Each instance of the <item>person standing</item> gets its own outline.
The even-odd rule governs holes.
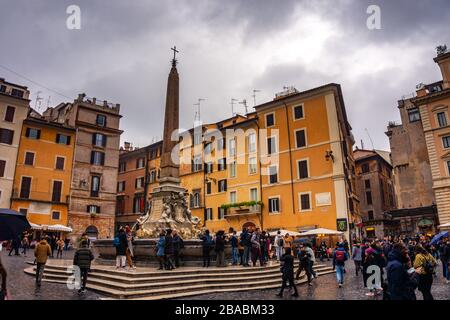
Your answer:
[[[280,259],[283,254],[284,240],[280,230],[278,230],[274,240],[274,244],[276,257],[277,261],[280,261]]]
[[[333,254],[333,270],[336,270],[336,274],[337,280],[339,287],[342,287],[344,282],[345,262],[348,258],[348,254],[344,248],[344,245],[340,242],[337,247],[337,248]]]
[[[225,261],[225,252],[224,254],[226,240],[225,239],[224,232],[225,231],[219,230],[216,235],[215,242],[216,262],[216,267],[224,267],[226,266]]]
[[[308,242],[308,243],[305,244],[306,248],[305,249],[306,251],[309,255],[309,271],[313,279],[318,277],[313,267],[315,263],[315,254],[313,249],[312,248],[312,244]]]
[[[298,297],[298,293],[296,285],[294,281],[294,258],[291,251],[291,248],[287,248],[280,260],[281,264],[281,268],[280,270],[282,273],[282,285],[280,291],[276,296],[281,297],[283,296],[283,292],[286,287],[287,287],[287,283],[289,282],[289,288],[293,288],[295,293],[291,295],[294,297]]]
[[[239,265],[244,265],[244,253],[245,249],[243,245],[241,240],[239,238],[238,240],[238,247],[239,261]]]
[[[440,253],[440,259],[442,263],[443,273],[443,277],[446,279],[447,285],[450,281],[450,241],[448,238],[443,240],[439,249]]]
[[[212,238],[210,234],[209,230],[204,230],[204,234],[200,235],[200,239],[202,240],[202,245],[203,263],[203,267],[207,267],[206,268],[210,266],[210,254],[213,244]]]
[[[57,258],[61,258],[62,259],[63,252],[64,246],[64,241],[62,239],[58,239],[57,244],[56,242],[57,250]]]
[[[244,228],[242,233],[241,236],[241,242],[244,248],[243,259],[243,266],[245,267],[249,267],[250,256],[252,248],[251,238],[252,236],[250,228]]]
[[[232,235],[230,239],[231,248],[232,252],[232,265],[237,265],[239,260],[238,254],[239,256],[238,242],[239,242],[236,235],[236,231],[233,231]]]
[[[163,270],[166,263],[165,260],[165,235],[164,231],[161,231],[159,237],[159,239],[156,245],[156,251],[157,249],[156,255],[159,262],[160,266],[158,270]]]
[[[260,241],[260,237],[259,228],[255,228],[257,229],[253,232],[251,239],[251,246],[252,244],[251,253],[251,259],[254,267],[256,266],[256,262],[258,259],[259,257],[260,262],[260,266],[262,266],[262,259],[260,258],[261,252]]]
[[[39,288],[41,286],[41,282],[46,262],[47,262],[49,256],[51,256],[51,248],[47,241],[43,238],[36,247],[35,249],[36,265],[36,284]]]
[[[172,229],[166,229],[165,246],[166,266],[166,270],[171,270],[175,269],[175,267],[173,262],[174,250],[173,238],[172,233]]]
[[[414,269],[422,268],[419,274],[419,278],[418,289],[422,294],[424,300],[434,300],[434,299],[431,293],[431,289],[433,280],[434,269],[437,263],[433,256],[424,249],[422,245],[418,244],[415,250],[416,254],[414,262]]]
[[[358,276],[360,271],[361,271],[362,258],[362,254],[360,245],[359,243],[355,243],[352,250],[352,258],[354,262],[355,266],[356,276]]]
[[[67,237],[66,239],[65,237],[64,244],[64,250],[67,251],[69,250],[70,239]]]
[[[120,227],[117,235],[114,240],[114,245],[116,249],[116,268],[119,269],[125,269],[126,265],[126,259],[127,241],[125,232],[123,228],[124,227]],[[81,243],[80,241],[80,245],[81,247]]]
[[[88,247],[88,243],[85,239],[81,243],[81,248],[77,249],[74,255],[73,264],[74,266],[78,266],[80,270],[81,283],[81,287],[77,292],[81,294],[86,292],[86,285],[89,271],[91,267],[91,263],[94,258],[92,251]]]
[[[174,255],[174,259],[175,267],[178,268],[180,267],[180,257],[181,251],[184,247],[184,243],[182,238],[181,237],[178,233],[177,230],[173,230],[173,235]]]
[[[54,251],[56,250],[57,244],[57,240],[55,236],[56,235],[52,235],[50,239],[51,254],[51,258],[54,258]]]
[[[292,246],[293,242],[293,238],[288,234],[290,233],[286,233],[284,239],[284,250],[288,249],[286,248],[291,248],[291,253],[292,255],[292,250],[293,250]]]
[[[402,242],[399,242],[394,244],[388,256],[388,263],[386,269],[389,295],[391,300],[416,300],[415,289],[417,287],[418,279],[418,273],[420,270],[415,270],[412,268],[411,261],[408,255],[408,250]]]
[[[129,268],[135,270],[136,268],[134,261],[133,238],[132,231],[131,233],[131,229],[128,225],[125,227],[126,241],[127,239],[126,257],[127,263]]]
[[[19,252],[20,246],[21,241],[20,236],[16,236],[18,237],[13,238],[11,242],[11,247],[8,256],[12,256],[11,255],[14,250],[14,255],[17,256],[21,255],[20,254]]]

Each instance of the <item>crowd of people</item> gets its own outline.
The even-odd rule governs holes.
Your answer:
[[[51,249],[51,257],[54,258],[54,254],[56,250],[56,258],[63,259],[63,252],[72,249],[72,244],[69,238],[64,239],[60,237],[55,234],[44,234],[38,237],[34,237],[33,233],[29,232],[24,232],[16,238],[10,240],[3,244],[7,251],[9,251],[9,256],[13,255],[18,256],[22,255],[26,257],[27,255],[27,251],[35,249],[42,239],[45,239],[49,245]]]

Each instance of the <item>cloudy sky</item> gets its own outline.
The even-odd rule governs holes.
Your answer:
[[[246,100],[253,106],[252,90],[258,88],[257,103],[268,101],[286,85],[292,85],[301,91],[332,82],[341,83],[347,111],[357,142],[363,139],[366,147],[370,147],[369,132],[375,148],[388,149],[389,144],[384,132],[389,120],[398,120],[397,100],[413,92],[416,84],[441,80],[440,72],[433,61],[436,45],[450,43],[450,0],[411,1],[407,0],[334,0],[326,1],[276,0],[179,1],[121,0],[0,0],[0,77],[29,86],[32,92],[32,107],[39,90],[43,109],[50,95],[50,105],[72,100],[80,93],[121,104],[123,141],[131,141],[136,146],[144,146],[161,136],[166,85],[173,45],[179,47],[180,99],[181,126],[192,127],[197,99],[203,98],[201,114],[203,122],[214,122],[231,115],[230,99]],[[74,3],[81,8],[81,30],[68,30],[66,8]],[[381,7],[381,30],[369,30],[366,25],[368,5]],[[243,105],[236,105],[237,111],[244,113]]]

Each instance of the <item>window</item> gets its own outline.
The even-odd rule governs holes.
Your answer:
[[[58,211],[52,211],[52,220],[60,220],[60,212]]]
[[[91,164],[96,165],[104,165],[105,154],[102,152],[96,151],[92,151],[91,154]]]
[[[124,192],[125,190],[125,183],[127,182],[123,181],[119,181],[118,184],[117,191],[120,192]]]
[[[230,177],[232,178],[236,177],[236,161],[232,161],[230,164]]]
[[[304,179],[309,177],[308,168],[308,161],[306,160],[301,160],[299,161],[298,162],[298,173],[299,179]]]
[[[226,170],[226,158],[221,158],[223,159],[219,159],[218,162],[218,171],[221,171]]]
[[[371,209],[371,211],[368,211],[368,220],[374,220],[374,213]]]
[[[145,199],[143,194],[137,194],[134,196],[133,203],[133,213],[144,213],[145,207]]]
[[[311,194],[309,193],[301,193],[300,196],[300,211],[307,211],[312,209],[311,206]]]
[[[226,215],[226,209],[224,208],[219,207],[218,210],[218,218],[220,219],[224,219]]]
[[[248,151],[249,153],[256,152],[256,134],[254,133],[250,133],[248,136]]]
[[[228,146],[229,155],[230,157],[234,157],[236,154],[236,139],[232,138],[234,139],[230,139],[228,144],[229,148]]]
[[[204,219],[205,221],[210,220],[214,219],[213,218],[213,215],[212,208],[206,208],[205,211]]]
[[[20,90],[16,89],[13,88],[11,91],[11,96],[22,98],[23,98],[24,92]]]
[[[144,188],[144,177],[138,177],[140,178],[136,178],[135,183],[135,188],[137,189]]]
[[[40,130],[35,128],[27,128],[26,131],[26,137],[32,139],[40,139]]]
[[[258,189],[256,188],[251,188],[250,191],[250,201],[257,201],[258,199]]]
[[[119,165],[119,172],[125,172],[126,170],[126,162],[120,162]]]
[[[223,150],[225,147],[225,138],[222,138],[218,140],[217,143],[217,150]]]
[[[198,133],[194,133],[194,145],[198,145],[202,143],[202,132]]]
[[[211,182],[207,182],[206,185],[206,194],[211,194],[212,190],[212,186]]]
[[[203,166],[202,163],[202,156],[200,155],[194,156],[194,159],[192,161],[192,166],[191,171],[193,172],[197,172],[201,171]]]
[[[56,143],[61,144],[70,145],[70,143],[71,137],[66,135],[58,134],[56,136]]]
[[[6,161],[4,160],[0,160],[0,177],[4,177],[5,170],[6,166]]]
[[[371,188],[371,184],[369,179],[365,180],[364,181],[365,187],[366,189],[370,189]]]
[[[445,112],[441,112],[437,113],[437,115],[438,123],[439,127],[443,127],[447,126],[447,121]]]
[[[269,207],[269,213],[279,213],[280,211],[280,200],[277,196],[277,198],[270,198],[268,199]]]
[[[369,170],[369,165],[368,163],[364,163],[363,165],[362,163],[361,170],[362,168],[362,173],[367,173],[371,170]]]
[[[265,119],[266,117],[266,127],[269,127],[274,126],[275,122],[274,114],[272,113],[270,114],[266,114]]]
[[[145,165],[145,158],[138,158],[136,161],[136,169],[139,169],[144,167]]]
[[[53,181],[52,198],[52,202],[61,202],[62,183],[62,181]]]
[[[249,174],[256,174],[257,172],[257,161],[256,157],[252,157],[250,158],[249,159]]]
[[[193,202],[192,206],[195,208],[197,208],[201,207],[201,200],[200,191],[198,190],[194,190],[193,193],[194,193],[193,196]]]
[[[7,106],[5,117],[4,121],[5,120],[7,122],[12,122],[14,121],[15,107],[9,106]]]
[[[97,197],[99,196],[100,184],[100,176],[92,176],[91,185],[91,197]]]
[[[105,147],[106,145],[107,137],[103,134],[98,133],[94,133],[92,137],[92,144],[97,147]]]
[[[117,215],[121,215],[124,214],[125,210],[125,196],[117,196],[116,205],[116,213]]]
[[[0,128],[0,143],[8,144],[11,145],[13,141],[14,131],[7,129]]]
[[[278,170],[277,166],[269,166],[269,184],[273,184],[278,182]]]
[[[31,152],[26,152],[25,155],[24,164],[27,165],[33,166],[34,165],[34,161],[35,153]]]
[[[443,142],[444,149],[445,148],[450,148],[450,136],[447,136],[442,138]]]
[[[368,205],[371,205],[372,203],[372,196],[370,191],[367,191],[366,194],[366,200]]]
[[[303,128],[302,130],[297,130],[295,133],[296,142],[296,146],[297,148],[301,148],[306,146],[306,132]]]
[[[237,193],[236,191],[232,191],[231,193],[230,191],[230,203],[236,203],[237,201]]]
[[[408,112],[409,122],[421,121],[420,120],[420,113],[418,108],[412,108],[407,111]]]
[[[295,106],[294,109],[294,120],[296,120],[304,118],[303,107],[303,105],[298,105],[300,106]]]
[[[276,137],[269,137],[267,140],[267,147],[268,153],[269,155],[277,152],[276,149]]]
[[[91,214],[99,214],[100,212],[100,206],[92,205],[88,205],[87,208],[87,212]]]
[[[447,166],[449,177],[450,175],[450,161],[447,161]],[[0,177],[1,175],[1,164],[0,166]]]
[[[157,171],[153,170],[150,172],[150,183],[154,183],[156,180],[156,172]]]
[[[223,180],[219,180],[218,185],[218,192],[223,192],[227,191],[227,180],[225,179]]]
[[[56,157],[56,164],[55,166],[57,170],[64,170],[65,158],[63,157]]]
[[[2,93],[6,92],[6,86],[4,85],[0,85],[0,92]]]
[[[208,162],[206,163],[205,164],[205,172],[208,174],[213,172],[213,164],[212,162]]]
[[[30,197],[31,183],[32,178],[30,177],[22,177],[21,181],[20,198],[27,199]]]
[[[106,116],[104,115],[97,115],[96,121],[96,125],[102,127],[106,127]]]

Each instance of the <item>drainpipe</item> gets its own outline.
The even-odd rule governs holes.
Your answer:
[[[296,213],[295,206],[295,205],[294,184],[293,179],[292,156],[291,145],[290,131],[291,132],[289,123],[288,108],[286,103],[284,102],[286,118],[288,131],[288,139],[289,157],[290,165],[291,193],[292,199],[293,211],[294,215]]]
[[[258,142],[257,151],[257,166],[259,162],[259,181],[260,199],[262,203],[263,197],[262,179],[262,175],[261,172],[262,172],[261,168],[260,157],[260,147]],[[261,205],[260,219],[259,217],[261,228],[261,230],[264,230],[264,226],[263,221],[264,223],[263,216],[263,208]],[[257,140],[259,143],[259,133],[260,127],[258,122],[259,118],[258,120],[257,118],[256,123],[258,130],[258,135]]]

